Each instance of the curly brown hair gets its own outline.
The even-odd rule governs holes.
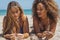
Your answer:
[[[47,11],[47,18],[48,16],[50,20],[51,19],[56,22],[58,21],[56,20],[58,16],[58,9],[56,4],[54,0],[35,0],[33,4],[32,10],[33,14],[33,16],[37,17],[38,19],[37,11],[36,13],[37,9],[37,5],[38,3],[42,3]]]

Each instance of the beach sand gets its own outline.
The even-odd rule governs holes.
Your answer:
[[[60,20],[58,19],[58,23],[57,23],[56,31],[55,34],[53,38],[51,38],[50,40],[60,40],[60,27],[59,26],[60,26],[59,24],[60,24]],[[0,16],[0,40],[5,40],[3,37],[1,37],[1,34],[2,34],[2,28],[3,27],[2,24],[3,24],[3,18],[4,18],[4,16]],[[30,28],[31,27],[33,26],[33,22],[32,22],[33,20],[31,15],[26,15],[28,17],[28,21],[29,21],[29,31],[33,30]],[[29,38],[27,40],[31,40]],[[36,38],[34,37],[34,38]],[[25,40],[26,40],[26,39]]]

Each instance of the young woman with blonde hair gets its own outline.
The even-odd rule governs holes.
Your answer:
[[[3,34],[5,38],[9,40],[13,40],[14,39],[15,40],[15,38],[14,37],[18,35],[19,37],[20,34],[24,34],[20,37],[25,38],[27,38],[29,35],[29,27],[28,18],[25,16],[23,11],[20,5],[18,5],[20,4],[14,1],[13,1],[8,4],[7,13],[3,20]],[[12,38],[13,39],[11,39],[11,38]]]

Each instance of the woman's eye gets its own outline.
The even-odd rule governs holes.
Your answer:
[[[11,12],[14,14],[16,12]]]

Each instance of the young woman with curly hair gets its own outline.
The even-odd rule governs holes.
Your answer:
[[[36,34],[39,38],[42,37],[47,37],[48,39],[52,38],[55,32],[57,23],[58,14],[58,10],[57,6],[54,1],[55,0],[35,0],[33,4],[32,10],[33,14],[33,24],[34,30]]]

